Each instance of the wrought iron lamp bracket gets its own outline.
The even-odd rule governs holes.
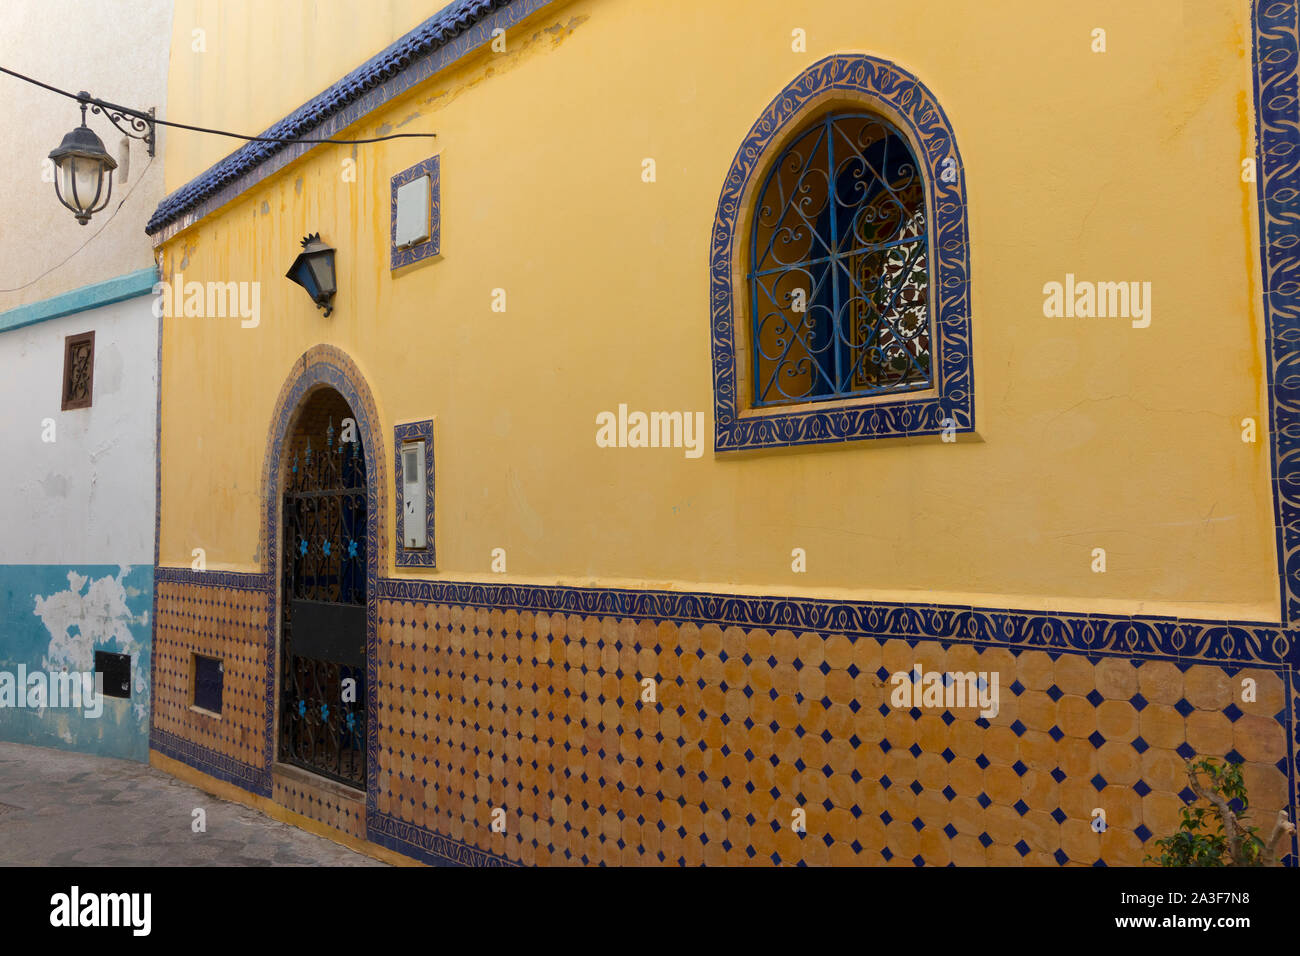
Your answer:
[[[146,114],[91,97],[87,91],[81,91],[78,96],[84,126],[87,109],[96,114],[102,114],[117,128],[130,138],[141,140],[145,144],[148,154],[151,158],[155,156],[156,137],[155,108],[151,107]]]

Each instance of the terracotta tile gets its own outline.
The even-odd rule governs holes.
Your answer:
[[[1139,714],[1139,733],[1148,744],[1154,747],[1173,750],[1185,741],[1186,733],[1184,717],[1172,706],[1165,704],[1150,704]]]
[[[957,867],[982,867],[987,865],[985,849],[976,836],[963,833],[952,839],[950,846],[950,859]]]
[[[1247,761],[1272,764],[1281,758],[1285,750],[1285,735],[1280,724],[1272,719],[1247,714],[1233,724],[1235,748]]]
[[[1132,831],[1110,825],[1100,836],[1103,857],[1109,866],[1134,866],[1141,865],[1146,854],[1140,841]]]
[[[1138,669],[1139,689],[1141,693],[1148,701],[1159,704],[1172,705],[1177,703],[1183,696],[1184,685],[1182,672],[1172,662],[1148,660]]]
[[[1227,707],[1233,698],[1234,684],[1222,668],[1213,666],[1196,665],[1188,669],[1184,676],[1184,697],[1195,707],[1205,710],[1220,711]]]
[[[1026,690],[1018,699],[1019,718],[1028,728],[1046,732],[1057,724],[1057,704],[1044,691]]]
[[[1233,748],[1234,740],[1234,729],[1232,724],[1223,713],[1198,710],[1189,714],[1186,723],[1187,741],[1199,754],[1216,755],[1223,755]]]

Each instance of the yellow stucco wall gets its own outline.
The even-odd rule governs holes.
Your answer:
[[[994,15],[963,3],[827,0],[791,10],[782,0],[708,3],[582,0],[552,5],[510,33],[508,53],[480,52],[356,124],[349,133],[366,137],[385,124],[438,132],[438,140],[319,148],[166,244],[165,274],[198,280],[261,282],[261,326],[245,330],[233,319],[168,319],[163,347],[161,564],[188,566],[200,546],[210,568],[258,570],[262,462],[273,403],[297,356],[324,341],[352,355],[374,394],[389,455],[394,422],[436,419],[438,571],[401,574],[471,580],[674,587],[1003,606],[1277,620],[1278,589],[1269,475],[1254,185],[1240,181],[1253,130],[1247,1],[1059,4],[1006,0]],[[708,294],[709,237],[722,178],[755,117],[804,67],[833,52],[870,52],[916,73],[942,103],[959,141],[969,196],[977,437],[953,445],[930,439],[714,456]],[[168,102],[178,116],[194,107],[214,125],[265,127],[428,14],[394,2],[379,19],[315,17],[311,44],[293,38],[298,4],[272,6],[221,4],[231,43],[222,56],[173,56]],[[443,259],[389,273],[389,177],[435,152],[441,154]],[[695,461],[672,449],[598,449],[594,417],[623,403],[636,410],[705,410],[709,450]],[[1042,285],[1065,277],[1153,283],[1153,320],[1144,330],[1122,319],[1045,319]],[[339,293],[327,319],[283,276],[307,231],[338,247]],[[169,137],[168,186],[182,184],[229,147]],[[212,3],[177,3],[176,34]],[[506,548],[509,573],[490,573],[490,551]],[[1240,420],[1259,421],[1259,442],[1242,443]],[[1092,28],[1106,28],[1108,53],[1090,51]],[[793,547],[807,550],[807,574],[791,573]],[[507,289],[508,312],[491,312],[492,289]],[[657,160],[657,183],[641,182],[642,158]],[[792,29],[807,31],[807,53],[791,52]],[[1107,573],[1090,571],[1096,547],[1107,549]],[[344,159],[356,154],[357,181],[343,181]],[[392,527],[392,490],[382,489]]]

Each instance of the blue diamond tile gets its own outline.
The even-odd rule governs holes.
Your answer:
[[[1018,760],[1012,765],[1012,769],[1016,772],[1018,776],[1023,776],[1029,769],[1022,761]]]
[[[1140,693],[1134,695],[1130,700],[1130,701],[1134,708],[1140,712],[1148,705],[1147,701]]]
[[[1237,752],[1234,748],[1225,755],[1225,759],[1232,765],[1240,764],[1245,762],[1245,758]]]
[[[1140,824],[1135,830],[1134,832],[1141,842],[1145,843],[1149,840],[1153,833],[1144,825]]]
[[[1021,799],[1016,802],[1013,807],[1019,815],[1024,816],[1029,811],[1030,807]]]
[[[921,819],[918,817],[911,821],[911,824],[916,831],[919,832],[923,829],[925,825]]]
[[[1185,804],[1194,804],[1197,798],[1194,792],[1188,787],[1184,787],[1178,794]]]
[[[881,850],[881,854],[886,861],[891,860],[894,854],[892,852],[887,846]]]
[[[919,744],[915,743],[908,748],[908,749],[914,758],[919,758],[922,752]]]
[[[958,832],[954,826],[950,823],[945,825],[943,832],[951,839],[955,838]]]
[[[1243,716],[1243,712],[1238,708],[1234,702],[1229,705],[1223,712],[1230,722],[1235,722]]]
[[[1051,815],[1055,821],[1059,824],[1063,823],[1067,819],[1067,815],[1059,808],[1054,809]]]
[[[950,748],[946,748],[940,755],[947,763],[951,763],[955,759],[955,755]]]
[[[1189,716],[1194,711],[1194,707],[1184,698],[1178,701],[1174,706],[1180,715],[1185,718]]]
[[[986,756],[981,753],[976,759],[977,765],[982,769],[986,769],[990,764],[990,762]]]
[[[1088,738],[1089,742],[1096,748],[1100,748],[1106,741],[1103,735],[1098,731],[1094,731]]]
[[[1064,781],[1067,775],[1058,767],[1053,769],[1051,775],[1058,784]]]
[[[1053,855],[1059,865],[1064,866],[1069,860],[1068,855],[1063,850],[1058,848]]]
[[[1185,741],[1180,744],[1176,751],[1185,761],[1190,760],[1196,755],[1196,751]]]
[[[1047,693],[1055,703],[1063,696],[1063,692],[1054,684],[1047,689]]]
[[[1090,781],[1096,790],[1100,791],[1107,786],[1107,781],[1099,772]]]
[[[1025,689],[1025,688],[1017,678],[1010,686],[1010,688],[1016,696],[1020,696]]]
[[[987,832],[982,832],[978,838],[981,844],[986,848],[994,842]]]
[[[946,786],[942,792],[943,795],[950,803],[957,795],[956,791],[950,786]]]
[[[1131,742],[1131,746],[1140,754],[1144,753],[1149,749],[1149,745],[1140,735]]]
[[[1099,706],[1104,701],[1104,697],[1095,689],[1091,689],[1086,698],[1094,708]]]
[[[889,825],[892,821],[892,817],[887,810],[880,813],[880,818],[885,825]]]
[[[880,749],[887,754],[893,745],[886,738],[882,738],[879,744]]]
[[[981,806],[986,809],[992,802],[985,792],[981,792],[977,799]]]
[[[1049,731],[1049,736],[1051,736],[1054,741],[1058,742],[1065,736],[1063,731],[1057,726],[1053,725]]]
[[[1018,719],[1012,723],[1010,728],[1017,737],[1021,736],[1025,733],[1027,729],[1023,723]]]
[[[1145,781],[1140,779],[1133,786],[1134,791],[1137,792],[1140,797],[1144,797],[1151,792],[1151,787],[1145,783]]]
[[[1022,857],[1027,856],[1030,851],[1029,845],[1022,839],[1015,846],[1016,849]]]

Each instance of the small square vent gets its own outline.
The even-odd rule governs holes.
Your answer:
[[[94,651],[94,670],[103,675],[103,686],[102,691],[105,696],[130,699],[131,695],[131,656],[103,651]]]

